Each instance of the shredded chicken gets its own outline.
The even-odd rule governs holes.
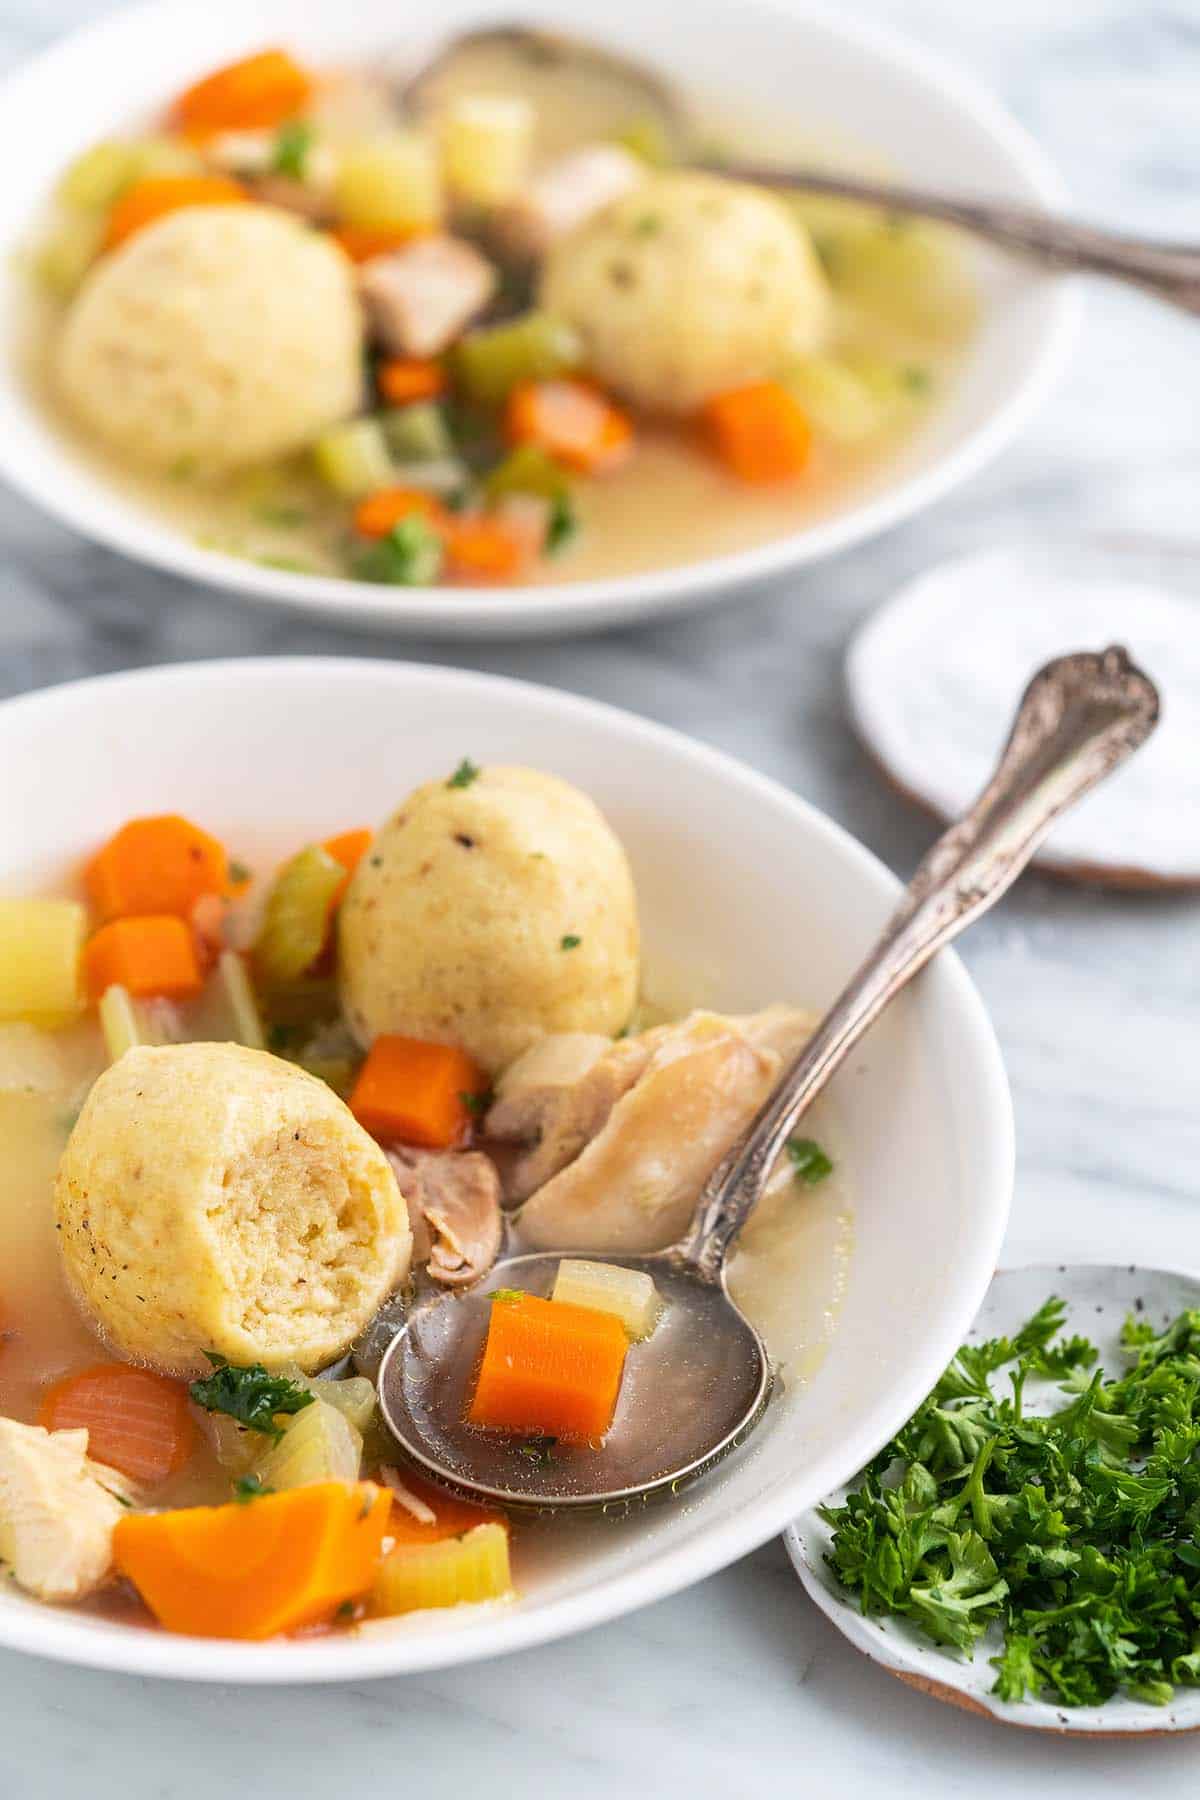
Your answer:
[[[88,1433],[85,1429],[53,1432],[0,1417],[0,1556],[10,1567],[17,1584],[45,1601],[74,1601],[91,1593],[104,1582],[112,1570],[112,1535],[128,1497],[122,1477],[87,1458]]]
[[[524,195],[502,211],[496,227],[501,241],[510,254],[537,261],[544,257],[553,245],[642,181],[647,171],[643,162],[616,144],[596,144],[577,149],[540,172],[530,183]]]
[[[486,306],[498,284],[495,268],[471,244],[445,234],[420,238],[398,250],[366,260],[359,272],[359,288],[372,332],[388,352],[400,356],[428,357],[440,354]]]
[[[562,1033],[542,1039],[508,1068],[497,1084],[496,1099],[484,1122],[487,1135],[498,1141],[524,1145],[505,1173],[505,1198],[510,1204],[523,1201],[569,1164],[602,1129],[618,1100],[633,1086],[648,1064],[652,1049],[646,1037],[614,1041],[588,1033]]]
[[[414,1242],[413,1263],[425,1263],[432,1279],[447,1287],[467,1285],[485,1274],[495,1260],[501,1242],[500,1176],[490,1158],[480,1152],[428,1151],[398,1146],[387,1153],[408,1207]]]

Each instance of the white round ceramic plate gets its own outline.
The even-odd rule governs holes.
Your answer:
[[[791,1524],[784,1540],[803,1586],[819,1608],[855,1647],[888,1672],[930,1696],[975,1713],[1028,1729],[1098,1736],[1146,1735],[1200,1729],[1200,1689],[1180,1687],[1165,1708],[1118,1696],[1101,1707],[1067,1709],[1041,1701],[1003,1703],[991,1691],[996,1672],[988,1664],[1001,1643],[997,1629],[985,1635],[969,1659],[959,1659],[923,1638],[905,1619],[863,1617],[854,1598],[838,1585],[825,1560],[831,1541],[830,1530],[812,1509]],[[1097,1345],[1105,1368],[1120,1371],[1119,1332],[1126,1317],[1134,1311],[1163,1326],[1185,1309],[1200,1306],[1200,1276],[1127,1266],[1046,1264],[998,1272],[967,1340],[979,1340],[1012,1333],[1054,1293],[1067,1303],[1065,1333],[1084,1335]],[[1048,1410],[1062,1398],[1051,1384],[1037,1383],[1026,1389],[1030,1411]],[[829,1495],[829,1504],[841,1504],[848,1490],[843,1485]]]
[[[1123,644],[1160,687],[1163,720],[1148,744],[1118,775],[1057,823],[1037,857],[1037,866],[1074,879],[1142,890],[1200,887],[1200,570],[1192,548],[1128,534],[1005,545],[936,565],[906,584],[858,630],[846,657],[846,684],[851,716],[860,738],[892,784],[945,820],[962,816],[989,776],[1011,722],[1013,698],[1039,666],[1064,652]]]
[[[254,600],[373,625],[452,637],[560,634],[714,603],[739,586],[817,560],[910,516],[974,472],[1014,435],[1044,391],[1066,344],[1075,305],[1068,286],[983,249],[974,258],[984,306],[978,335],[953,393],[876,489],[801,531],[746,551],[629,578],[488,591],[399,589],[267,569],[200,547],[120,494],[66,446],[24,390],[11,351],[23,276],[15,252],[27,241],[57,174],[78,149],[153,112],[199,72],[271,41],[283,41],[320,64],[369,60],[372,53],[415,53],[466,24],[514,16],[509,0],[446,0],[431,14],[403,0],[158,0],[106,19],[51,50],[0,87],[0,163],[14,173],[0,188],[0,475],[79,532],[141,561]],[[778,10],[762,0],[690,0],[684,32],[676,9],[647,7],[641,0],[561,0],[538,16],[657,62],[699,94],[724,96],[750,116],[789,118],[799,107],[813,140],[860,143],[912,180],[1052,208],[1065,202],[1061,185],[1023,130],[983,91],[952,69],[874,29],[799,4]]]
[[[616,710],[523,684],[436,668],[315,658],[172,667],[69,685],[0,705],[0,893],[42,891],[70,878],[87,851],[129,815],[176,809],[201,820],[260,868],[334,828],[382,818],[410,786],[455,767],[462,757],[540,765],[582,786],[603,808],[629,850],[639,891],[648,991],[664,1002],[747,1009],[784,997],[824,1007],[893,910],[897,881],[835,824],[775,784],[685,738]],[[746,1447],[677,1506],[658,1506],[632,1522],[572,1526],[573,1555],[560,1549],[515,1604],[375,1626],[348,1638],[241,1645],[141,1631],[0,1594],[0,1644],[90,1664],[164,1676],[251,1681],[354,1679],[455,1663],[529,1645],[614,1617],[700,1579],[764,1541],[873,1454],[927,1391],[967,1328],[991,1278],[1010,1203],[1013,1153],[1010,1099],[996,1044],[981,1003],[957,959],[945,952],[887,1014],[835,1082],[820,1127],[836,1150],[853,1212],[853,1246],[829,1344],[809,1380],[792,1379]],[[819,1349],[833,1294],[797,1294]]]

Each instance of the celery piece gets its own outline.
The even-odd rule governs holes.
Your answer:
[[[633,1340],[639,1341],[649,1336],[654,1329],[661,1308],[657,1292],[650,1274],[610,1264],[565,1258],[559,1265],[551,1298],[555,1301],[615,1314]]]
[[[951,230],[934,224],[882,215],[873,229],[860,229],[846,234],[838,243],[829,266],[830,280],[840,296],[883,322],[941,343],[961,341],[973,324],[977,313],[977,298],[965,260]]]
[[[782,370],[782,380],[799,402],[817,433],[843,444],[860,443],[881,432],[889,421],[893,408],[870,382],[846,362],[833,357],[816,355],[796,357]]]
[[[153,1014],[147,1006],[133,999],[123,985],[113,984],[106,990],[99,1003],[99,1019],[110,1061],[115,1062],[131,1047],[161,1044],[165,1039]]]
[[[313,445],[312,454],[317,471],[323,480],[338,493],[348,498],[357,499],[388,485],[394,480],[394,469],[383,427],[377,418],[359,418],[334,427],[317,439]]]
[[[73,296],[100,252],[105,229],[104,215],[62,212],[33,248],[31,262],[32,272],[39,286],[54,299],[67,300]]]
[[[469,397],[481,405],[500,406],[512,388],[524,380],[547,379],[578,369],[582,359],[582,345],[578,333],[569,324],[541,311],[532,311],[512,321],[471,332],[460,341],[453,355],[458,379]]]
[[[362,1434],[343,1412],[320,1397],[284,1421],[279,1439],[253,1461],[252,1471],[266,1488],[283,1489],[329,1480],[353,1482],[359,1478],[362,1454]]]
[[[437,120],[443,172],[449,189],[458,200],[474,206],[493,207],[514,200],[519,193],[529,173],[535,114],[528,101],[513,95],[464,94],[448,101]]]
[[[339,1007],[336,983],[329,975],[304,976],[293,981],[275,982],[264,978],[262,970],[252,963],[256,991],[266,1022],[267,1048],[275,1052],[294,1056],[314,1032],[331,1023],[338,1017]]]
[[[334,203],[339,216],[345,224],[370,230],[397,231],[428,229],[438,223],[442,210],[439,172],[434,147],[426,138],[413,131],[392,131],[347,147],[342,154],[334,181]]]
[[[76,1016],[84,1005],[80,979],[80,960],[87,924],[84,906],[66,899],[0,899],[0,1019],[21,1019],[33,1024],[52,1025],[65,1023]]]
[[[525,444],[517,447],[488,473],[483,482],[484,492],[489,501],[495,501],[512,494],[531,494],[552,501],[565,497],[570,493],[570,483],[562,466],[540,446]]]
[[[346,875],[344,867],[318,845],[311,845],[292,858],[281,869],[267,897],[263,917],[253,949],[254,969],[266,986],[284,986],[303,977],[318,960],[329,936],[331,910]]]
[[[492,1522],[474,1527],[462,1536],[420,1545],[398,1545],[379,1564],[373,1595],[373,1610],[382,1615],[395,1615],[428,1608],[441,1608],[505,1597],[512,1591],[507,1528],[502,1523]]]
[[[105,213],[122,194],[137,181],[148,176],[196,173],[203,167],[201,160],[186,144],[171,138],[101,140],[79,154],[66,169],[57,186],[57,197],[63,205],[77,212]]]
[[[415,402],[405,406],[387,410],[378,416],[388,451],[401,463],[445,460],[453,457],[455,448],[443,408],[435,402]]]
[[[243,958],[234,950],[225,950],[219,956],[214,980],[218,993],[228,1013],[232,1040],[247,1047],[260,1050],[265,1048],[265,1038],[257,1001]]]
[[[365,1433],[374,1421],[376,1408],[376,1391],[373,1383],[364,1377],[356,1376],[339,1379],[330,1379],[318,1377],[302,1377],[305,1384],[317,1399],[336,1409],[361,1433]]]

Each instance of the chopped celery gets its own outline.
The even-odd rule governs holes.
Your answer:
[[[816,431],[838,443],[859,443],[879,433],[887,424],[892,410],[872,384],[844,361],[830,356],[813,355],[793,358],[781,374],[784,383],[798,400]]]
[[[535,117],[530,102],[515,96],[464,94],[448,101],[437,122],[443,170],[449,188],[456,198],[471,205],[489,208],[515,199],[528,175]]]
[[[541,311],[532,311],[509,322],[471,332],[460,341],[454,354],[456,373],[468,396],[482,405],[500,406],[514,386],[525,380],[548,379],[579,368],[582,357],[582,345],[576,330],[565,322]]]
[[[74,901],[46,899],[0,899],[0,1019],[22,1019],[34,1024],[51,1025],[65,1023],[77,1015],[83,1003],[80,979],[80,961],[87,925],[85,909]]]
[[[401,462],[435,461],[454,457],[454,444],[443,409],[435,402],[415,402],[408,405],[383,412],[379,419],[386,445],[394,457]]]
[[[319,845],[311,845],[294,856],[281,869],[269,893],[253,952],[256,973],[268,987],[285,985],[303,977],[319,959],[329,937],[332,910],[347,873],[341,864]]]
[[[376,1391],[373,1383],[364,1377],[357,1376],[338,1379],[329,1379],[318,1377],[303,1377],[305,1384],[316,1397],[341,1413],[358,1432],[365,1433],[374,1421],[376,1406]]]
[[[654,1329],[661,1308],[657,1292],[650,1274],[610,1264],[565,1258],[559,1265],[552,1294],[553,1300],[615,1314],[635,1342],[648,1337]]]
[[[531,444],[524,444],[517,447],[488,473],[483,484],[486,497],[493,502],[512,494],[533,494],[552,501],[568,495],[570,483],[562,466],[541,447]]]
[[[214,984],[229,1016],[230,1035],[235,1042],[254,1049],[265,1049],[265,1038],[256,998],[243,958],[233,950],[224,950],[218,958]]]
[[[439,173],[434,148],[427,139],[414,132],[392,131],[344,149],[334,181],[334,198],[337,211],[344,224],[371,230],[396,231],[427,229],[439,222],[442,209]]]
[[[232,1475],[242,1474],[249,1469],[262,1445],[262,1435],[239,1424],[229,1415],[206,1412],[203,1416],[203,1427],[220,1465]]]
[[[175,1034],[169,1027],[169,1015],[164,1008],[170,1003],[136,1000],[120,984],[114,984],[106,990],[99,1003],[99,1020],[110,1059],[113,1063],[129,1049],[138,1046],[155,1046],[175,1041]]]
[[[53,224],[35,246],[32,253],[32,271],[39,285],[52,297],[64,300],[71,298],[82,282],[100,251],[105,229],[105,220],[102,214],[64,213],[57,217]]]
[[[379,420],[374,418],[358,418],[332,428],[314,442],[312,452],[316,468],[323,480],[338,493],[348,498],[357,499],[390,484],[394,478],[393,466],[383,428]]]
[[[420,1545],[399,1545],[384,1557],[377,1572],[372,1605],[378,1614],[392,1615],[430,1608],[442,1608],[500,1598],[511,1592],[508,1532],[503,1524],[496,1522],[475,1526],[462,1536]]]
[[[280,1438],[254,1460],[252,1471],[267,1488],[284,1489],[322,1481],[335,1480],[354,1482],[359,1478],[362,1454],[362,1434],[341,1409],[320,1398],[285,1420]]]

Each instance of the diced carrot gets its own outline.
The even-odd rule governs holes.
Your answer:
[[[511,442],[534,444],[572,469],[591,475],[609,469],[624,461],[632,448],[633,434],[630,418],[594,387],[585,381],[562,378],[519,382],[509,394],[505,417],[506,434]]]
[[[371,538],[383,538],[407,517],[417,514],[437,526],[443,525],[448,514],[435,498],[421,490],[394,487],[376,491],[359,503],[354,512],[354,526],[361,535]]]
[[[351,261],[360,264],[402,248],[418,236],[426,234],[423,229],[410,227],[387,229],[372,228],[342,223],[332,228],[330,234]]]
[[[501,1511],[474,1504],[441,1490],[405,1470],[396,1470],[396,1482],[423,1508],[435,1514],[432,1520],[421,1518],[395,1494],[393,1483],[387,1479],[391,1471],[384,1471],[381,1476],[393,1493],[393,1506],[386,1534],[398,1545],[423,1545],[457,1537],[476,1526],[489,1523],[508,1524]]]
[[[90,997],[97,1001],[111,985],[122,985],[131,996],[181,999],[195,996],[202,987],[202,975],[193,935],[187,924],[173,914],[120,918],[103,925],[84,946],[83,959],[85,978]]]
[[[570,1441],[598,1442],[610,1428],[621,1381],[629,1338],[616,1315],[524,1294],[492,1301],[488,1333],[468,1419],[473,1425],[505,1431],[543,1433]]]
[[[748,483],[769,483],[793,479],[803,472],[809,459],[812,435],[807,415],[790,391],[778,382],[762,381],[717,395],[704,406],[701,419],[719,456],[733,473]]]
[[[330,1620],[340,1606],[366,1593],[372,1585],[392,1507],[389,1493],[370,1484],[328,1482],[304,1485],[243,1503],[129,1515],[118,1521],[114,1534],[114,1557],[118,1571],[132,1581],[156,1618],[169,1630],[188,1634],[259,1640]]]
[[[146,1369],[115,1363],[99,1364],[57,1382],[44,1394],[39,1421],[49,1431],[87,1428],[89,1457],[146,1484],[158,1484],[184,1466],[197,1441],[185,1385]]]
[[[412,358],[391,358],[380,363],[377,372],[377,384],[382,395],[389,403],[397,406],[434,398],[443,393],[446,387],[446,375],[443,366],[435,360]]]
[[[330,918],[334,914],[341,903],[357,866],[373,841],[373,833],[365,828],[339,834],[324,841],[321,848],[346,870],[345,879],[335,891],[329,906]]]
[[[485,581],[509,581],[519,572],[526,555],[525,545],[517,533],[496,518],[476,516],[449,519],[445,525],[446,545],[452,573],[470,579]]]
[[[153,176],[137,181],[115,202],[109,214],[102,247],[108,251],[122,244],[139,231],[174,211],[201,206],[225,206],[248,202],[249,197],[239,183],[227,177],[213,175],[195,176]]]
[[[372,1045],[349,1098],[349,1107],[361,1124],[376,1137],[429,1148],[449,1148],[461,1142],[468,1134],[471,1118],[469,1099],[486,1090],[486,1079],[467,1053],[456,1047],[399,1036],[379,1036]]]
[[[271,48],[224,66],[186,89],[177,99],[172,110],[173,120],[190,136],[199,138],[220,131],[269,129],[296,115],[307,105],[315,87],[311,76],[283,49]]]
[[[88,896],[101,922],[123,916],[173,913],[188,918],[199,899],[207,895],[225,896],[231,888],[227,851],[216,839],[180,815],[162,815],[134,819],[127,823],[96,853],[83,872]]]

